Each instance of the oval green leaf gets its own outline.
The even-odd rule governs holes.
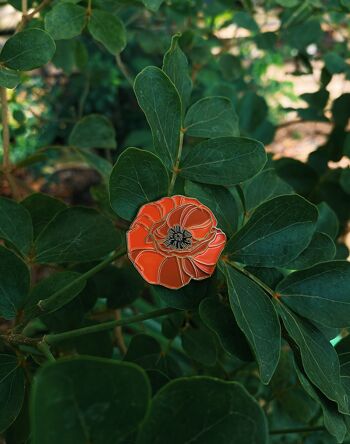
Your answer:
[[[178,379],[169,383],[157,393],[152,402],[150,412],[143,424],[137,440],[137,444],[181,444],[185,443],[198,444],[225,444],[229,443],[250,444],[267,444],[267,425],[265,415],[256,401],[240,384],[233,382],[227,382],[207,377],[194,377]]]
[[[86,22],[86,8],[70,3],[59,3],[54,6],[52,10],[45,15],[45,29],[55,40],[70,39],[81,34]]]
[[[79,149],[97,148],[114,149],[117,147],[115,130],[109,119],[102,115],[96,114],[92,114],[84,117],[76,123],[69,137],[69,144]]]
[[[234,137],[218,137],[220,138],[210,139],[200,143],[187,151],[180,166],[180,174],[185,178],[199,182],[208,184],[229,186],[234,185],[249,179],[259,172],[266,163],[266,154],[263,145],[259,142],[253,139]]]
[[[159,158],[155,155],[147,151],[134,148],[127,148],[119,157],[112,171],[109,184],[110,200],[112,208],[118,216],[127,220],[132,220],[135,216],[139,208],[145,203],[154,201],[163,196],[167,195],[168,185],[169,180],[167,170]]]
[[[116,16],[109,12],[97,9],[93,9],[88,25],[88,29],[94,39],[102,44],[108,51],[114,55],[116,55],[124,49],[126,45],[126,31],[123,22]]]
[[[0,56],[0,61],[8,68],[23,71],[29,71],[44,65],[51,60],[55,52],[55,44],[53,38],[45,31],[40,29],[32,28],[17,33],[8,39],[2,49]]]

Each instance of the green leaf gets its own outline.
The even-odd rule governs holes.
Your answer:
[[[145,369],[152,385],[153,393],[157,392],[162,386],[169,382],[170,378],[178,376],[179,370],[175,361],[167,354],[163,353],[158,341],[151,336],[144,334],[136,334],[131,340],[126,354],[124,358],[125,361],[132,362]]]
[[[270,199],[281,195],[292,194],[293,192],[292,188],[286,183],[278,177],[274,169],[271,168],[263,170],[255,176],[242,184],[242,188],[245,200],[245,205],[247,212],[252,210],[264,202]]]
[[[154,201],[163,196],[167,195],[169,180],[167,171],[160,159],[155,155],[147,151],[134,148],[127,148],[119,157],[112,171],[109,184],[110,200],[113,210],[121,217],[127,220],[132,220],[141,206],[146,203]]]
[[[17,256],[12,252],[0,245],[0,248],[0,317],[7,319],[11,319],[15,318],[18,312],[22,307],[27,297],[30,283],[30,276],[29,271],[25,263]]]
[[[126,442],[131,433],[135,431],[145,416],[148,406],[150,394],[149,383],[143,370],[133,364],[119,362],[112,360],[98,358],[81,357],[65,359],[42,367],[36,376],[32,389],[31,400],[32,444],[74,444],[86,442],[97,444],[121,444]]]
[[[0,433],[4,432],[14,421],[18,415],[21,409],[23,403],[25,391],[25,379],[24,372],[20,365],[16,356],[5,354],[0,354],[0,397],[1,401],[0,408]]]
[[[324,57],[325,65],[328,71],[332,74],[336,74],[341,73],[347,70],[348,66],[346,62],[340,55],[335,52],[329,52],[324,55]]]
[[[330,206],[326,202],[322,202],[317,205],[319,215],[316,226],[316,230],[323,233],[328,234],[332,239],[336,239],[339,229],[339,222],[336,214]]]
[[[15,71],[10,70],[5,67],[1,66],[0,67],[0,86],[3,87],[11,89],[15,88],[20,82],[20,78],[19,74]]]
[[[187,285],[177,290],[172,290],[162,286],[151,286],[151,291],[155,296],[160,298],[166,305],[171,307],[185,310],[197,308],[201,300],[209,294],[207,294],[210,289],[210,278],[202,281],[192,281]]]
[[[222,303],[215,297],[208,297],[203,299],[199,307],[199,313],[202,320],[216,335],[225,351],[232,356],[235,356],[244,361],[252,361],[252,354],[248,343],[244,335],[238,325],[229,306]]]
[[[117,147],[115,130],[112,124],[105,116],[97,114],[92,114],[84,117],[75,124],[69,137],[69,144],[79,149],[97,148],[114,149]]]
[[[334,243],[330,237],[326,234],[318,232],[315,232],[308,246],[302,251],[300,255],[290,262],[283,267],[285,268],[295,270],[299,270],[307,268],[320,263],[328,261],[333,259],[336,253],[336,248]]]
[[[236,269],[222,262],[222,266],[227,282],[231,308],[236,319],[237,323],[245,335],[253,351],[259,367],[261,380],[264,384],[268,384],[277,366],[279,360],[281,343],[281,331],[279,321],[275,309],[268,296],[256,283]]]
[[[182,105],[182,113],[184,114],[190,99],[192,88],[192,81],[189,75],[189,70],[187,58],[179,46],[179,39],[182,34],[177,34],[172,37],[170,49],[165,53],[163,61],[163,70],[168,76],[174,84],[180,96]]]
[[[182,347],[188,356],[195,361],[205,366],[213,366],[216,364],[218,351],[217,346],[216,339],[212,331],[204,324],[195,320],[195,327],[189,327],[185,329],[181,336]]]
[[[134,85],[134,89],[139,105],[145,114],[152,132],[154,147],[155,151],[167,168],[172,169],[176,162],[176,158],[179,144],[181,125],[181,104],[180,97],[174,85],[169,78],[163,71],[156,67],[151,66],[146,68],[137,75]]]
[[[298,195],[286,195],[274,198],[264,203],[255,209],[248,221],[243,227],[229,242],[226,247],[227,252],[233,260],[249,265],[273,267],[276,266],[280,267],[286,264],[298,256],[307,246],[310,242],[315,229],[315,225],[318,215],[317,208],[313,205]]]
[[[304,163],[298,160],[290,158],[282,158],[273,163],[276,169],[278,175],[294,189],[296,193],[303,195],[309,195],[313,190],[317,184],[319,179],[317,174],[314,169],[310,167],[310,165]]]
[[[238,106],[239,124],[242,133],[247,134],[252,134],[266,118],[268,113],[268,108],[265,99],[252,91],[248,91],[241,99]]]
[[[157,12],[159,8],[164,1],[165,0],[141,0],[143,4],[144,4],[146,8],[154,12]]]
[[[227,97],[207,97],[199,100],[190,107],[186,115],[184,123],[187,135],[204,138],[211,138],[235,136],[239,136],[238,118],[230,100]]]
[[[202,203],[212,210],[218,222],[218,226],[226,233],[230,236],[237,230],[240,222],[239,208],[233,196],[226,188],[219,186],[210,186],[189,181],[185,181],[185,189],[186,195],[196,198]]]
[[[345,424],[342,415],[338,411],[336,405],[327,399],[318,389],[314,387],[300,370],[296,367],[298,377],[304,390],[316,401],[320,404],[323,413],[323,417],[324,425],[329,433],[335,437],[340,444],[344,439],[347,432]]]
[[[0,197],[0,238],[9,242],[15,246],[18,250],[24,254],[28,254],[32,244],[33,236],[33,230],[31,217],[28,211],[21,205],[12,200],[6,198]]]
[[[96,170],[101,176],[104,180],[108,180],[112,170],[112,166],[111,163],[102,157],[86,149],[76,149],[77,153],[81,156],[88,165]]]
[[[85,280],[77,280],[81,275],[80,273],[69,271],[62,271],[64,272],[55,273],[47,278],[40,281],[31,291],[25,309],[26,313],[30,312],[31,308],[39,303],[41,310],[45,313],[50,313],[59,309],[73,300],[76,296],[82,292],[86,284]],[[61,293],[58,297],[51,297],[57,292],[62,290],[69,285],[69,288]]]
[[[126,46],[126,32],[124,24],[118,17],[113,15],[109,12],[97,9],[93,9],[88,25],[88,29],[94,39],[101,43],[111,54],[116,55],[120,53]]]
[[[145,282],[129,260],[123,267],[119,267],[111,266],[106,268],[93,277],[93,281],[96,287],[96,292],[99,296],[107,299],[107,307],[114,309],[122,308],[134,302],[141,294],[144,288]]]
[[[240,384],[233,382],[227,382],[207,377],[180,378],[169,383],[156,394],[152,401],[150,412],[142,426],[136,444],[161,444],[165,443],[172,444],[188,443],[195,444],[225,444],[229,443],[250,444],[267,444],[267,425],[265,415],[256,401]]]
[[[24,199],[21,203],[28,211],[32,219],[34,239],[37,237],[44,228],[53,218],[57,214],[68,207],[63,201],[41,193],[34,193]]]
[[[187,151],[181,164],[180,174],[184,177],[188,179],[203,183],[228,186],[235,185],[251,178],[262,169],[266,162],[266,155],[263,145],[259,142],[253,139],[233,137],[218,137],[220,138],[210,139],[202,142]]]
[[[81,34],[86,22],[86,10],[84,7],[70,3],[57,3],[52,9],[52,10],[45,15],[45,29],[55,40],[70,39]]]
[[[297,344],[301,357],[303,367],[310,381],[329,399],[336,402],[339,408],[342,413],[348,413],[348,399],[340,378],[340,368],[337,354],[333,347],[317,328],[288,309],[285,305],[277,304],[278,309],[283,321],[285,327],[292,340]]]
[[[281,294],[281,300],[293,310],[302,316],[329,327],[346,327],[350,326],[350,303],[349,299],[350,277],[350,263],[346,261],[330,261],[315,266],[311,268],[290,274],[282,281],[277,286],[276,291]]]
[[[2,49],[0,55],[0,61],[8,68],[23,71],[29,71],[38,68],[51,60],[55,52],[55,44],[53,38],[45,31],[40,29],[32,28],[17,33],[8,39]]]
[[[118,241],[116,232],[111,221],[94,210],[81,207],[74,207],[65,210],[56,215],[40,234],[37,239],[35,244],[36,252],[36,262],[41,263],[88,262],[101,258],[113,250],[117,245]]]

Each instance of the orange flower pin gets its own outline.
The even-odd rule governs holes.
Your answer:
[[[188,284],[191,279],[200,280],[210,277],[213,273],[217,262],[226,242],[226,235],[217,226],[217,221],[211,210],[196,199],[177,195],[170,197],[165,197],[155,202],[149,203],[141,207],[127,234],[128,256],[139,272],[147,282],[163,286],[172,289],[178,289]]]

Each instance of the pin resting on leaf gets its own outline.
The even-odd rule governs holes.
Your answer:
[[[226,242],[226,235],[217,226],[217,221],[211,210],[196,199],[178,195],[170,197],[165,197],[157,201],[148,203],[141,207],[127,234],[128,256],[139,272],[148,283],[164,286],[171,289],[178,289],[188,284],[191,279],[200,280],[210,277],[213,273],[218,260]]]

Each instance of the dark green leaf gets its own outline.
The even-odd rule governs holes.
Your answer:
[[[181,125],[181,104],[180,97],[174,85],[166,74],[158,68],[150,66],[141,71],[135,79],[134,89],[139,104],[145,114],[150,127],[152,131],[154,147],[157,154],[165,165],[171,170],[175,164],[177,152],[179,144]]]
[[[338,411],[336,405],[327,399],[317,388],[313,386],[301,371],[296,367],[297,373],[302,386],[307,393],[316,401],[320,404],[322,409],[323,415],[324,424],[329,433],[335,437],[338,442],[343,442],[347,431],[342,415]]]
[[[334,258],[336,252],[336,248],[334,243],[330,237],[326,234],[318,232],[315,232],[308,246],[302,251],[300,255],[284,266],[284,268],[295,270],[299,270],[307,268],[317,264],[331,260]]]
[[[0,397],[1,401],[0,408],[0,434],[4,431],[14,422],[20,411],[23,403],[25,390],[25,378],[23,369],[20,367],[17,356],[4,354],[0,354]]]
[[[340,183],[342,187],[346,193],[350,194],[350,169],[349,167],[347,168],[342,170],[340,177]]]
[[[14,319],[25,302],[29,290],[30,278],[29,270],[24,262],[12,252],[0,245],[0,317],[4,317],[6,319]]]
[[[332,239],[336,239],[339,229],[339,222],[336,214],[330,206],[326,202],[322,202],[317,205],[319,215],[316,226],[316,230],[328,234]]]
[[[182,346],[188,356],[195,361],[205,366],[214,366],[217,359],[217,348],[216,339],[212,331],[206,327],[206,325],[196,320],[194,325],[185,329],[181,336]]]
[[[81,34],[86,22],[86,10],[84,7],[70,3],[57,3],[52,9],[52,10],[45,15],[45,29],[55,40],[66,39],[70,39]]]
[[[88,29],[94,39],[101,43],[108,51],[114,55],[116,55],[124,49],[126,45],[126,31],[123,22],[118,17],[113,15],[109,12],[97,9],[93,9],[88,25]]]
[[[162,286],[152,286],[151,290],[155,296],[159,296],[162,301],[167,305],[171,307],[182,309],[192,309],[197,307],[202,299],[207,296],[210,288],[210,280],[207,279],[202,281],[192,281],[187,285],[177,290],[172,290]]]
[[[111,221],[94,210],[81,207],[74,207],[65,210],[56,215],[40,234],[37,239],[35,244],[36,252],[36,262],[41,263],[87,262],[99,259],[115,249],[118,242],[117,233]]]
[[[33,235],[33,230],[31,217],[28,211],[21,205],[12,200],[6,198],[0,197],[0,238],[9,242],[15,246],[20,251],[24,254],[28,254],[32,245]]]
[[[233,137],[219,137],[221,138],[210,139],[200,143],[188,150],[181,164],[181,169],[180,174],[184,177],[188,179],[203,183],[218,185],[230,186],[249,179],[259,172],[266,163],[266,155],[263,145],[259,142],[253,139]]]
[[[93,114],[84,117],[76,123],[69,137],[69,144],[72,146],[83,149],[92,148],[100,148],[113,149],[117,147],[115,130],[112,124],[105,116],[97,114]]]
[[[215,332],[222,346],[226,352],[233,356],[235,356],[244,361],[250,361],[253,357],[248,343],[244,335],[238,325],[229,306],[222,303],[215,297],[206,297],[200,304],[199,309],[199,313],[202,320],[213,332]]]
[[[284,277],[284,276],[281,271],[275,268],[246,266],[245,269],[257,277],[269,287],[269,288],[274,289],[277,285]]]
[[[300,194],[305,196],[310,194],[316,185],[318,181],[318,177],[315,171],[309,165],[295,159],[289,158],[283,158],[274,162],[275,167],[278,175],[294,189],[296,193]]]
[[[335,52],[329,52],[324,55],[325,65],[328,71],[332,74],[336,74],[341,73],[347,70],[348,66],[346,62],[340,55]]]
[[[15,88],[20,82],[20,78],[19,74],[15,71],[10,70],[2,66],[0,66],[0,86],[3,87],[11,89]]]
[[[318,387],[323,394],[329,399],[337,403],[341,412],[348,413],[348,399],[340,378],[340,369],[338,357],[333,347],[317,328],[291,311],[284,305],[278,303],[279,312],[283,320],[284,325],[288,333],[296,344],[301,355],[302,364],[307,375],[311,382]]]
[[[150,412],[143,424],[136,444],[161,444],[165,443],[172,444],[182,444],[186,443],[197,444],[226,444],[230,443],[249,444],[267,444],[267,426],[264,414],[258,404],[240,384],[233,382],[227,382],[207,377],[195,377],[178,379],[168,384],[157,393],[152,402]]]
[[[110,200],[113,210],[121,217],[127,220],[132,220],[141,206],[146,203],[154,201],[167,194],[168,186],[168,174],[166,169],[160,159],[155,155],[147,151],[134,148],[127,148],[119,157],[112,171],[109,184]]]
[[[35,378],[32,390],[32,444],[75,444],[88,442],[96,444],[120,444],[125,443],[128,436],[136,429],[143,419],[148,407],[150,392],[149,384],[144,372],[133,364],[123,363],[105,359],[82,357],[62,360],[45,366],[40,371]]]
[[[53,218],[57,214],[68,207],[63,201],[41,193],[34,193],[23,200],[21,203],[29,212],[31,216],[33,225],[34,240],[44,228]]]
[[[329,327],[346,327],[350,326],[350,303],[349,299],[350,277],[350,263],[346,261],[331,261],[320,264],[308,269],[293,273],[286,277],[277,287],[276,291],[281,294],[282,299],[289,307],[302,316]]]
[[[248,221],[238,233],[228,243],[226,249],[232,259],[249,265],[273,267],[276,266],[282,266],[294,259],[307,247],[313,235],[318,214],[316,207],[298,195],[287,195],[274,198],[264,203],[255,209]]]
[[[212,138],[230,136],[239,136],[238,118],[230,100],[225,97],[208,97],[198,101],[189,108],[184,122],[186,133],[191,136],[206,138]]]
[[[243,183],[242,185],[245,201],[245,206],[247,211],[251,211],[265,201],[281,195],[292,194],[293,192],[292,188],[278,177],[274,169],[270,168],[263,170],[251,179]]]
[[[224,263],[222,265],[227,281],[230,304],[238,325],[246,336],[254,353],[259,366],[261,379],[263,383],[267,384],[273,375],[279,361],[281,341],[281,334],[279,321],[275,309],[268,296],[255,282],[231,266]]]
[[[184,114],[190,99],[192,88],[192,81],[189,75],[189,70],[187,58],[179,46],[179,42],[180,34],[177,34],[172,37],[171,45],[168,51],[165,53],[163,63],[163,70],[168,76],[174,84],[180,96],[182,105],[182,113]]]
[[[186,181],[185,188],[186,195],[196,198],[202,203],[211,209],[217,219],[219,227],[230,236],[238,229],[239,221],[239,208],[233,196],[226,188],[219,186],[210,186],[189,181]]]
[[[89,166],[93,168],[101,175],[104,180],[108,180],[112,170],[112,164],[101,156],[92,152],[92,151],[85,149],[78,149],[76,150],[79,154]]]
[[[0,56],[0,61],[8,68],[23,71],[28,71],[39,67],[51,60],[55,52],[55,43],[51,36],[46,32],[40,29],[31,28],[17,33],[8,39],[2,49]]]
[[[238,109],[239,121],[239,126],[241,130],[244,134],[252,134],[261,123],[266,119],[268,112],[268,108],[265,99],[260,96],[258,96],[255,92],[249,91],[242,98],[239,103]]]

